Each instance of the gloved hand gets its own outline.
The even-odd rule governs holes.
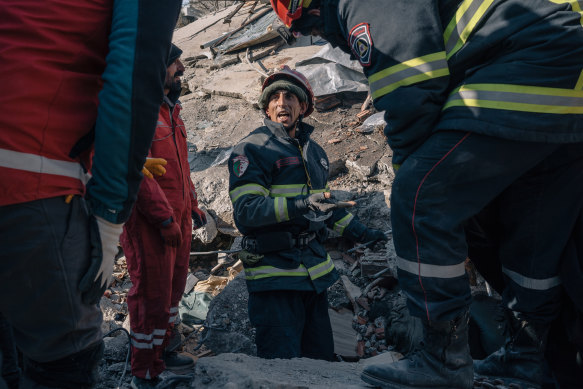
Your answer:
[[[146,158],[146,162],[144,164],[142,171],[145,177],[151,178],[155,175],[157,176],[161,176],[165,174],[167,170],[163,167],[168,163],[165,159],[161,158]]]
[[[296,211],[300,213],[300,214],[304,214],[311,210],[317,212],[326,213],[338,207],[334,201],[333,202],[333,197],[328,193],[316,193],[306,196],[299,196],[294,200],[295,204]]]
[[[207,224],[206,213],[199,208],[195,206],[192,210],[191,214],[193,222],[197,229],[202,227]]]
[[[112,275],[114,260],[118,252],[118,247],[119,237],[123,230],[123,224],[113,224],[99,217],[91,215],[89,224],[91,249],[90,256],[90,264],[88,270],[81,280],[79,286],[82,295],[82,299],[85,304],[97,304],[108,286],[110,285],[113,279]]]
[[[385,241],[389,239],[388,238],[385,234],[385,233],[379,230],[368,228],[367,228],[361,236],[359,240],[360,242],[364,243],[368,243],[367,246],[368,248],[372,248],[376,242],[383,240]]]
[[[169,224],[162,226],[160,230],[161,234],[164,244],[172,247],[176,247],[180,246],[182,238],[182,233],[179,225],[173,220]]]

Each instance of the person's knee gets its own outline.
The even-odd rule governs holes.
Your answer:
[[[27,358],[24,359],[24,382],[34,383],[36,387],[40,388],[47,387],[56,387],[66,389],[79,389],[92,388],[98,381],[98,367],[103,355],[104,349],[104,342],[101,340],[92,345],[76,353],[54,361],[46,362],[37,362]]]

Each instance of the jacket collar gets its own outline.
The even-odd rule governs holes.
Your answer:
[[[287,139],[291,140],[292,139],[284,127],[281,123],[274,122],[267,118],[264,119],[264,124],[274,136],[281,138]],[[296,131],[297,136],[296,137],[302,145],[306,143],[309,139],[311,135],[314,130],[314,127],[310,125],[303,122],[300,122]]]

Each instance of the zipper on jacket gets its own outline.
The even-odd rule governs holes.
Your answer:
[[[309,189],[310,194],[311,193],[312,187],[311,180],[306,163],[305,159],[304,158],[303,149],[301,145],[297,141],[298,148],[300,152],[300,156],[303,164],[307,179],[307,185]]]

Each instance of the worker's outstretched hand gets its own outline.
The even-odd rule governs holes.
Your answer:
[[[192,217],[194,225],[197,229],[202,227],[207,224],[207,221],[205,212],[200,209],[201,208],[195,207],[192,210]]]
[[[155,176],[161,176],[165,174],[166,170],[164,166],[166,166],[167,162],[164,158],[146,158],[146,162],[144,164],[142,171],[145,177],[152,178]]]
[[[89,268],[80,281],[79,288],[82,294],[82,299],[85,304],[97,304],[108,286],[111,285],[114,260],[118,252],[118,241],[123,229],[123,224],[114,224],[92,214],[90,217],[90,241],[91,247]]]
[[[180,246],[182,238],[182,233],[179,225],[173,220],[171,223],[164,227],[160,229],[161,234],[164,244],[172,247],[176,247]]]
[[[322,213],[326,213],[338,207],[337,206],[330,193],[316,193],[308,196],[304,196],[296,198],[296,209],[301,213],[305,213],[311,210],[312,211]]]
[[[371,248],[375,245],[374,244],[380,241],[384,241],[388,240],[388,238],[383,231],[377,230],[375,229],[367,228],[362,235],[360,239],[359,239],[361,243],[367,243],[367,247]]]

